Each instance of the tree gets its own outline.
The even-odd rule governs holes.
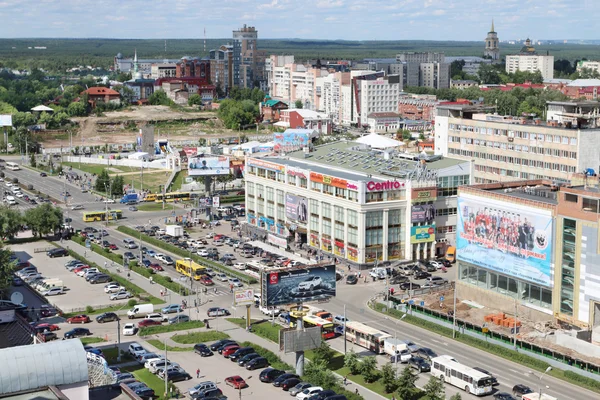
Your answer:
[[[103,169],[99,176],[96,179],[95,186],[95,190],[99,192],[108,192],[108,186],[110,182],[110,178],[106,169]]]
[[[6,298],[4,292],[12,286],[14,267],[15,269],[16,260],[11,260],[11,256],[12,252],[9,248],[5,248],[1,242],[0,244],[0,298]]]
[[[135,96],[135,93],[131,87],[124,85],[119,85],[114,87],[114,89],[118,91],[121,95],[122,99],[122,103],[123,105],[127,105],[131,104],[134,100]]]
[[[325,389],[332,389],[337,388],[339,383],[338,379],[329,368],[325,361],[316,362],[313,360],[306,365],[303,378],[317,386],[321,386]]]
[[[410,131],[406,129],[399,129],[397,132],[397,137],[402,139],[403,140],[408,140],[412,139],[412,135]]]
[[[0,235],[2,239],[11,239],[20,231],[23,220],[21,214],[17,211],[6,206],[0,206]]]
[[[234,174],[229,173],[228,175],[220,175],[216,178],[219,183],[223,183],[223,190],[227,189],[226,188],[226,184],[232,181],[236,178],[232,175]]]
[[[56,232],[60,227],[63,221],[63,215],[62,210],[48,203],[45,203],[34,208],[27,210],[24,218],[27,224],[31,229],[33,234],[40,237]]]
[[[188,99],[188,104],[189,106],[198,105],[202,105],[202,99],[200,95],[198,94],[192,94]]]
[[[300,109],[304,108],[303,107],[303,103],[302,100],[299,99],[295,101],[295,108]]]
[[[70,122],[69,115],[67,115],[67,113],[60,111],[62,112],[58,112],[54,113],[53,118],[54,126],[59,127],[63,126],[69,123]]]
[[[32,152],[30,158],[30,163],[31,167],[35,168],[37,164],[36,160],[35,153]]]
[[[318,363],[322,361],[327,365],[333,356],[334,356],[335,352],[323,339],[320,344],[317,348],[313,350],[314,357],[311,361]]]
[[[427,384],[423,388],[425,395],[421,399],[428,400],[445,400],[445,392],[444,383],[438,377],[432,376],[429,380]]]
[[[377,369],[377,362],[375,356],[367,356],[369,357],[364,357],[360,364],[360,368],[362,377],[364,378],[367,383],[375,382],[379,377],[379,373]]]
[[[450,399],[451,400],[462,400],[462,398],[460,394],[461,393],[457,393],[453,395]]]
[[[350,374],[355,375],[359,374],[360,372],[360,363],[359,358],[355,351],[352,348],[344,357],[344,367],[348,368],[350,372]]]
[[[409,400],[414,398],[419,391],[416,387],[415,384],[418,379],[418,377],[414,372],[412,368],[407,368],[403,369],[398,379],[398,389],[397,391],[399,399],[404,399]]]
[[[482,84],[497,84],[501,83],[500,75],[496,69],[492,65],[480,64],[478,71],[478,75],[480,80]]]
[[[73,102],[68,105],[67,109],[67,113],[72,117],[81,116],[85,116],[87,112],[86,113],[86,108],[84,104],[81,102]]]
[[[391,364],[387,363],[381,369],[382,376],[381,377],[381,381],[384,386],[386,393],[391,393],[396,390],[398,386],[398,382],[395,376],[395,371]]]
[[[0,114],[12,114],[17,113],[17,109],[10,104],[5,102],[0,101]]]
[[[173,104],[173,101],[169,98],[164,90],[157,90],[148,97],[148,103],[152,105],[162,105],[169,106]]]
[[[111,189],[110,187],[111,193],[109,193],[113,196],[123,196],[124,179],[122,175],[118,175],[112,180]]]

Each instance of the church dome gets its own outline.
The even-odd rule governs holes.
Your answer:
[[[119,52],[116,56],[117,59],[122,59],[123,57],[122,53]]]

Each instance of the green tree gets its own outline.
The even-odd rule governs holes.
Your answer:
[[[460,394],[461,393],[457,393],[453,395],[450,399],[451,400],[462,400],[462,398]]]
[[[355,375],[360,374],[360,361],[358,356],[355,351],[352,349],[344,355],[344,367],[348,368],[350,372],[350,374]]]
[[[418,379],[418,377],[415,373],[412,368],[406,368],[403,369],[398,379],[398,389],[397,391],[399,400],[400,399],[412,400],[419,391],[415,385]]]
[[[53,116],[53,120],[54,126],[59,127],[63,126],[69,123],[70,121],[69,117],[67,113],[60,111],[62,112],[55,112]]]
[[[379,377],[379,372],[377,369],[377,362],[375,356],[367,356],[369,357],[364,357],[360,364],[361,375],[367,383],[375,382]]]
[[[202,99],[200,95],[198,94],[192,94],[188,99],[188,104],[189,106],[198,105],[202,105]]]
[[[87,112],[85,105],[81,102],[73,102],[69,104],[67,108],[67,112],[70,116],[74,117],[79,116],[84,116],[88,113]]]
[[[336,389],[339,384],[339,380],[328,367],[327,362],[324,361],[316,362],[314,360],[307,364],[306,363],[303,379],[312,383],[317,386],[321,386],[325,389]]]
[[[332,357],[334,356],[335,352],[323,339],[320,344],[317,348],[313,350],[314,356],[312,362],[316,362],[318,363],[322,361],[328,364]]]
[[[17,211],[6,206],[1,205],[0,208],[0,235],[2,239],[9,239],[14,238],[16,234],[20,231],[23,220],[21,214]]]
[[[421,399],[428,400],[445,400],[445,392],[444,383],[438,377],[432,376],[429,380],[427,384],[423,388],[425,394]]]
[[[44,203],[34,208],[28,209],[25,214],[24,218],[27,224],[31,229],[33,234],[40,237],[56,232],[60,227],[63,221],[63,215],[62,210],[48,203]]]
[[[52,115],[52,114],[46,112],[42,112],[39,117],[38,122],[40,124],[45,124],[47,129],[53,129],[54,127],[54,121]]]
[[[99,192],[107,192],[108,187],[110,182],[110,178],[106,169],[103,169],[96,179],[95,186],[95,190]]]
[[[299,99],[295,101],[295,108],[300,109],[304,108],[303,107],[303,103],[302,100]]]
[[[13,276],[14,269],[16,264],[16,260],[11,261],[11,251],[9,248],[5,248],[1,242],[0,244],[0,298],[7,298],[5,291],[11,287]]]
[[[423,141],[426,139],[424,134],[422,131],[419,135],[419,139]]]
[[[173,101],[169,98],[164,90],[157,90],[148,97],[148,103],[152,105],[162,105],[169,106],[173,104]]]
[[[10,104],[2,101],[0,101],[0,114],[12,114],[17,113],[17,109]]]
[[[403,141],[404,140],[408,140],[412,139],[412,135],[410,131],[406,129],[399,129],[397,132],[397,137],[401,137]]]
[[[122,175],[118,175],[112,180],[111,189],[111,195],[114,196],[118,197],[123,196],[124,178]]]
[[[398,387],[398,381],[395,376],[395,371],[391,364],[387,363],[381,368],[381,382],[384,386],[385,393],[391,393],[395,391]]]
[[[122,105],[127,105],[131,104],[134,100],[135,96],[135,93],[131,87],[124,85],[119,85],[114,87],[114,89],[118,91],[121,95]]]
[[[497,70],[491,65],[481,64],[478,70],[478,75],[479,79],[482,84],[497,84],[501,83],[501,79],[499,74]]]
[[[36,156],[35,158],[35,153],[32,152],[30,158],[30,163],[31,167],[35,168],[37,165]]]

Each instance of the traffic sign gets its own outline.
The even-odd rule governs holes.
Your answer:
[[[423,301],[421,301],[420,304],[420,306],[424,307],[425,306],[425,302]]]
[[[515,328],[513,328],[515,327],[511,328],[511,334],[515,334]],[[519,333],[520,331],[520,327],[516,327],[516,333]]]
[[[415,301],[411,299],[411,301],[410,299],[408,303],[411,305],[414,305]]]
[[[443,302],[444,300],[444,296],[440,296],[440,302]]]

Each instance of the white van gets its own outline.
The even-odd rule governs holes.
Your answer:
[[[154,306],[151,304],[138,304],[131,309],[127,312],[128,318],[131,319],[138,317],[142,317],[151,313],[154,311]]]
[[[15,194],[21,192],[21,190],[19,186],[18,186],[15,185],[11,187],[11,190],[13,194]]]
[[[6,196],[6,201],[9,206],[18,204],[15,198],[15,197],[8,195],[10,196]]]

